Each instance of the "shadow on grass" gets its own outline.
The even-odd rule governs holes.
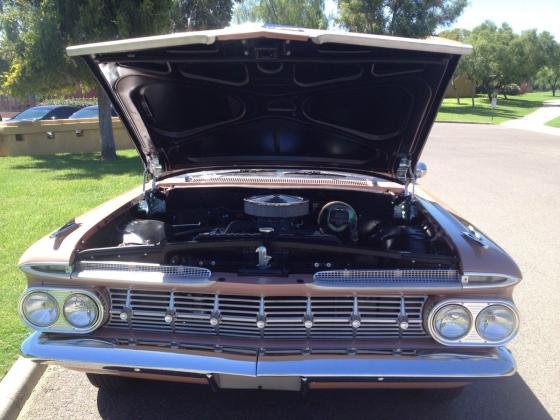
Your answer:
[[[511,110],[498,108],[493,111],[489,108],[483,108],[479,106],[472,107],[470,106],[463,106],[465,107],[457,106],[453,107],[445,106],[441,106],[439,111],[447,114],[464,115],[474,115],[482,117],[486,117],[491,118],[491,117],[498,118],[510,119],[519,117],[519,115]]]
[[[498,100],[498,105],[496,109],[492,110],[488,99],[478,100],[473,107],[470,101],[465,101],[458,105],[455,103],[452,105],[442,104],[439,110],[441,112],[459,115],[475,115],[485,117],[489,117],[509,119],[521,117],[520,112],[516,112],[516,109],[528,109],[541,107],[543,103],[542,99],[537,100],[514,98],[516,97],[511,97],[506,100],[504,99]]]
[[[111,161],[104,161],[100,159],[100,154],[66,154],[35,156],[31,157],[29,162],[12,165],[12,169],[20,170],[51,171],[61,171],[60,175],[55,175],[53,179],[64,180],[89,179],[98,179],[110,175],[141,175],[143,170],[140,158],[136,155],[119,155],[117,160]]]
[[[349,418],[364,419],[368,418],[401,419],[409,418],[424,419],[450,418],[457,419],[551,419],[550,415],[520,376],[516,375],[502,380],[477,383],[467,387],[461,396],[453,401],[437,402],[430,398],[430,392],[422,390],[403,391],[363,390],[312,391],[305,397],[297,393],[265,391],[223,391],[213,393],[204,387],[189,385],[150,381],[142,382],[126,393],[117,395],[101,388],[98,393],[97,404],[100,416],[105,419],[120,418],[184,418],[201,419],[205,418],[238,419],[340,419]]]

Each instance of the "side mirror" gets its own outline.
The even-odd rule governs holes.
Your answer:
[[[415,171],[415,175],[416,179],[417,179],[424,177],[427,173],[428,169],[427,165],[423,162],[418,162],[416,165]]]

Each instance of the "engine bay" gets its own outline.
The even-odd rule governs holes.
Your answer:
[[[162,264],[205,267],[215,271],[236,273],[240,275],[259,275],[284,276],[295,273],[311,273],[323,270],[391,268],[453,268],[455,263],[452,250],[445,236],[425,212],[420,211],[409,198],[387,193],[376,193],[354,190],[316,189],[311,188],[277,189],[230,187],[209,188],[172,188],[165,191],[148,191],[142,201],[107,224],[87,240],[78,258],[119,260],[152,262]]]

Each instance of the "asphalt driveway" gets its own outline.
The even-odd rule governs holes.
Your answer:
[[[421,181],[423,187],[476,225],[505,248],[517,260],[524,274],[524,281],[516,288],[515,299],[521,312],[522,326],[521,332],[511,347],[518,361],[519,374],[506,380],[480,383],[468,387],[461,397],[455,401],[435,404],[426,401],[420,392],[378,391],[313,392],[305,397],[293,393],[231,391],[215,394],[205,388],[152,382],[142,383],[128,394],[116,396],[93,388],[82,374],[51,367],[42,378],[22,412],[19,418],[112,418],[289,418],[293,419],[364,418],[417,418],[540,419],[560,416],[560,362],[560,203],[560,137],[487,125],[438,124],[434,129],[423,157],[429,168],[428,176]]]

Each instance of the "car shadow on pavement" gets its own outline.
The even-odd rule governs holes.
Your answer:
[[[548,419],[552,418],[519,375],[499,381],[487,381],[468,386],[460,396],[453,401],[437,402],[430,399],[430,392],[422,390],[375,390],[311,391],[305,396],[299,393],[264,391],[222,391],[215,393],[206,387],[160,382],[141,381],[126,393],[117,395],[102,389],[98,393],[97,405],[101,417],[106,419],[125,418],[183,418],[204,419],[208,418],[279,419],[291,419],[384,418],[412,418],[519,419]]]

